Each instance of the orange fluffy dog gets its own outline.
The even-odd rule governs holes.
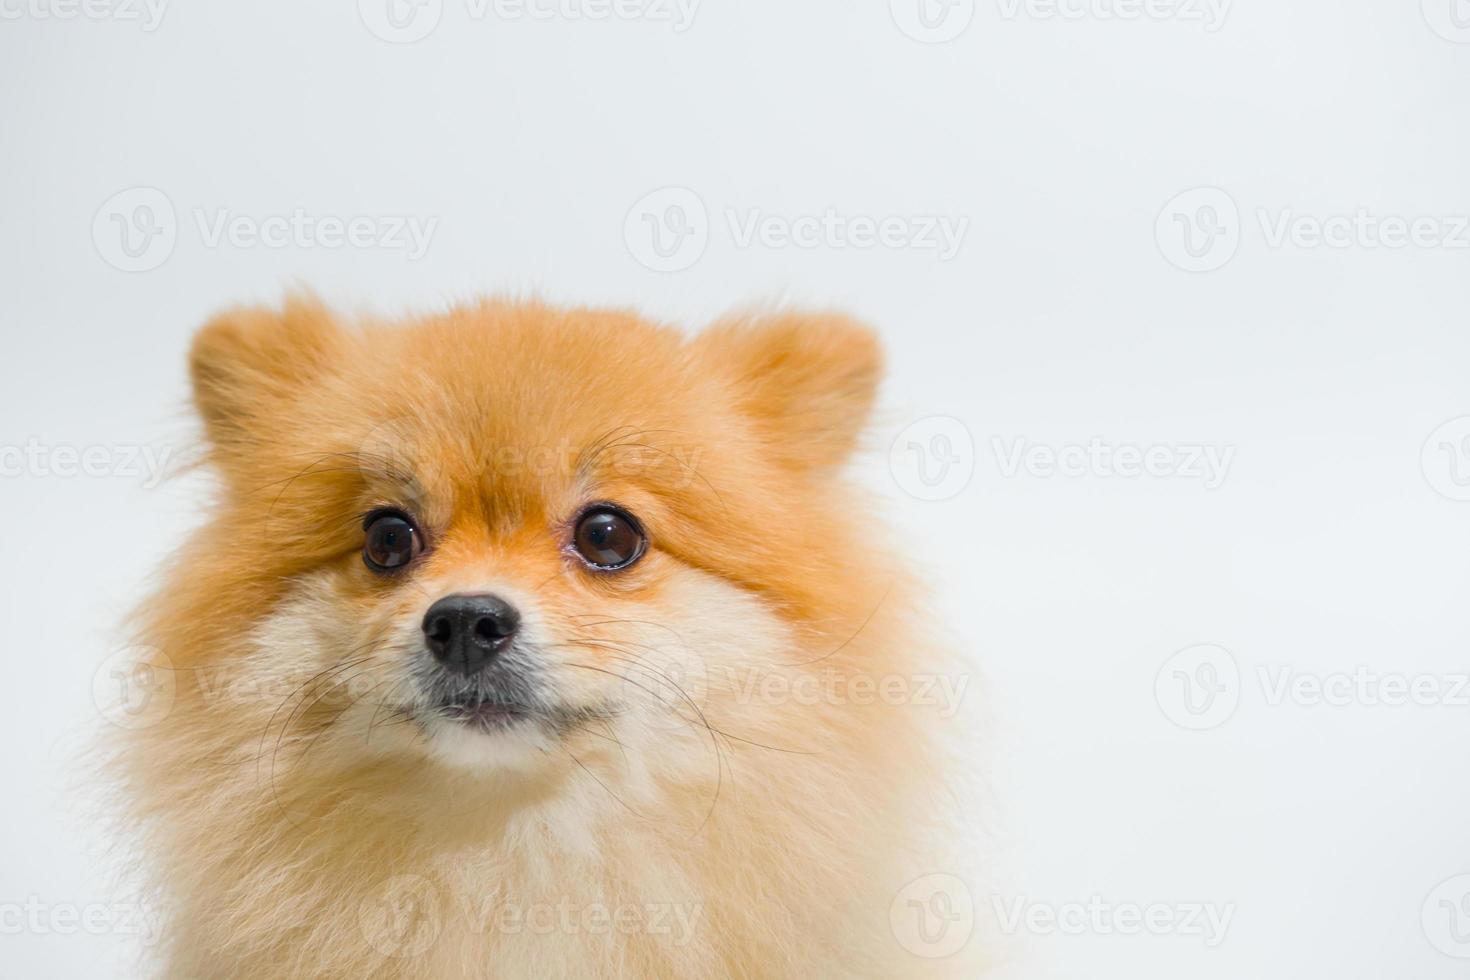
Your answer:
[[[871,334],[840,316],[775,315],[723,323],[692,339],[628,314],[490,302],[400,324],[346,323],[308,300],[277,310],[238,310],[206,325],[191,350],[192,382],[221,492],[210,519],[172,564],[163,590],[143,611],[141,667],[167,676],[166,710],[131,734],[123,763],[132,820],[146,837],[148,873],[167,911],[165,972],[174,977],[896,976],[924,964],[899,946],[889,925],[890,901],[917,869],[905,862],[933,795],[933,709],[881,694],[883,684],[936,670],[870,508],[838,479],[873,402],[881,355]]]

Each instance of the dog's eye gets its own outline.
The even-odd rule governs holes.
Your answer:
[[[586,562],[599,569],[618,569],[628,567],[641,556],[646,546],[646,537],[634,517],[619,509],[608,505],[597,505],[584,512],[575,527],[574,542],[577,551]]]
[[[389,571],[402,567],[420,554],[423,549],[422,535],[405,515],[396,511],[376,511],[368,515],[364,523],[365,539],[363,554],[365,563],[372,569],[380,572]]]

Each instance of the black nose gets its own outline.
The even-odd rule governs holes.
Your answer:
[[[423,621],[423,629],[428,647],[435,657],[448,668],[468,676],[479,672],[509,644],[520,624],[520,618],[516,608],[493,594],[456,594],[440,599],[429,608]]]

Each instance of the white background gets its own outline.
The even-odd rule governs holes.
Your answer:
[[[1431,705],[1366,704],[1378,686],[1334,706],[1272,693],[1278,678],[1370,672],[1452,688],[1466,672],[1470,535],[1470,408],[1470,235],[1454,219],[1470,213],[1470,4],[1447,0],[1239,0],[1222,10],[1189,0],[1070,0],[1065,16],[1040,2],[931,0],[929,33],[911,3],[705,0],[687,25],[649,16],[594,19],[574,4],[545,18],[447,0],[420,9],[416,43],[394,41],[381,1],[172,4],[148,31],[142,6],[0,0],[0,328],[4,331],[0,418],[5,666],[0,703],[0,973],[25,977],[135,976],[139,938],[121,914],[97,935],[61,933],[54,910],[119,901],[103,871],[107,844],[78,802],[79,756],[100,727],[92,683],[129,605],[197,516],[198,482],[150,487],[122,461],[129,447],[187,453],[183,354],[192,330],[217,308],[306,285],[345,308],[405,312],[492,290],[629,306],[694,327],[733,306],[772,300],[848,307],[883,332],[893,369],[864,477],[881,490],[936,589],[936,610],[977,667],[967,706],[988,731],[985,873],[963,872],[953,925],[1004,951],[1003,977],[1463,977],[1470,954],[1470,913],[1456,911],[1470,863],[1466,692]],[[1063,912],[1069,903],[1229,909],[1225,937],[1001,929],[1015,902]],[[311,239],[276,247],[206,235],[221,214],[255,224],[299,210],[312,218],[436,221],[421,258],[389,244],[333,248]],[[1063,450],[1096,438],[1106,447],[1207,447],[1232,455],[1218,487],[1189,472],[1125,477],[1097,463],[1067,474],[1005,464],[1016,445]],[[862,246],[840,234],[811,248],[740,240],[751,216],[788,220],[831,212],[842,220],[965,221],[955,256],[916,243]],[[1421,243],[1395,248],[1361,222],[1334,246],[1312,243],[1310,227],[1363,210],[1376,219],[1431,219]],[[1181,678],[1201,678],[1199,656],[1218,668],[1212,713],[1189,715]],[[645,212],[668,233],[682,215],[696,233],[667,261],[653,253]],[[157,235],[128,260],[116,220],[144,220],[152,187]],[[105,447],[106,474],[65,476],[65,448]],[[25,903],[41,906],[41,927],[12,918]]]

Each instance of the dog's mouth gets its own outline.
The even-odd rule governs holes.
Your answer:
[[[545,712],[520,704],[487,698],[461,698],[444,699],[434,705],[434,713],[444,720],[486,733],[497,732],[545,715]]]
[[[421,723],[429,717],[489,735],[527,724],[538,724],[558,734],[565,734],[590,722],[610,719],[619,713],[619,707],[610,701],[581,707],[534,705],[513,702],[491,697],[458,696],[439,699],[431,707],[412,712]]]

